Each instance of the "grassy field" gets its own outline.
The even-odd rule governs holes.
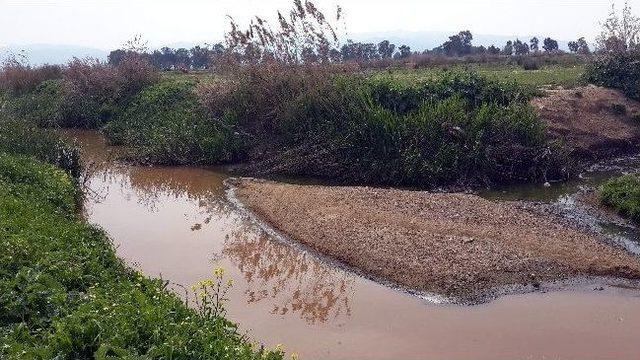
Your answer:
[[[69,172],[53,165],[58,161],[48,155],[58,152],[56,143],[48,142],[37,148],[51,147],[49,153],[28,151],[29,156],[15,154],[20,149],[12,148],[12,155],[0,148],[0,251],[0,358],[9,359],[282,359],[283,354],[259,349],[238,334],[236,326],[224,318],[224,314],[214,301],[213,285],[224,280],[221,271],[214,272],[211,280],[200,283],[194,290],[202,298],[197,309],[188,308],[180,298],[167,291],[165,281],[149,279],[130,269],[118,258],[108,237],[100,230],[88,224],[78,216],[78,191],[74,179]],[[0,133],[7,133],[7,122],[0,122]],[[38,143],[39,138],[30,133],[29,142]],[[11,130],[13,136],[25,132]]]
[[[410,82],[420,82],[437,80],[441,76],[443,71],[454,70],[469,70],[493,80],[510,82],[514,81],[520,84],[537,88],[555,87],[559,86],[569,88],[586,84],[583,78],[585,71],[584,65],[566,66],[547,66],[537,70],[524,70],[521,66],[513,65],[479,65],[439,67],[420,69],[404,69],[378,70],[370,72],[372,78],[390,78]],[[187,73],[176,71],[162,72],[162,78],[168,80],[189,80],[199,82],[209,82],[217,77],[208,71],[194,71]]]
[[[559,86],[567,88],[571,88],[584,84],[583,75],[585,70],[583,66],[573,66],[569,67],[553,66],[543,68],[539,70],[525,70],[521,67],[517,66],[489,66],[475,65],[473,66],[461,66],[448,68],[448,70],[467,69],[474,71],[481,75],[493,80],[510,82],[514,81],[522,85],[538,88],[555,87]],[[372,77],[390,77],[397,80],[412,82],[418,82],[431,81],[441,76],[444,68],[433,68],[429,69],[418,69],[396,70],[384,72],[375,72]]]

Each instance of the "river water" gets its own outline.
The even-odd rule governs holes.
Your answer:
[[[209,278],[214,267],[222,266],[235,283],[229,295],[228,316],[252,339],[271,347],[282,343],[288,353],[296,352],[303,359],[640,359],[640,291],[617,286],[605,286],[603,291],[593,291],[593,285],[567,291],[506,296],[487,304],[468,306],[433,303],[375,283],[316,259],[311,255],[271,237],[226,200],[223,182],[227,176],[217,170],[185,167],[140,167],[123,165],[114,161],[113,149],[107,147],[102,137],[94,132],[69,132],[82,147],[84,160],[90,164],[85,209],[88,220],[106,230],[117,248],[117,254],[146,275],[171,281],[175,290],[180,290],[179,284],[187,287],[202,279]]]

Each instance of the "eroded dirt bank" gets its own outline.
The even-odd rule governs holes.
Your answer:
[[[595,160],[635,151],[640,143],[640,103],[626,98],[620,91],[590,85],[573,89],[548,90],[544,97],[535,98],[532,102],[542,120],[546,125],[550,135],[566,144],[574,157],[589,160]]]
[[[359,187],[332,187],[296,185],[254,180],[235,180],[233,184],[236,196],[252,211],[287,236],[364,273],[393,282],[411,289],[455,297],[465,301],[471,301],[495,288],[511,285],[536,285],[541,282],[565,279],[578,276],[608,276],[640,280],[640,259],[620,249],[601,243],[594,235],[571,227],[527,208],[520,203],[489,201],[474,195],[462,194],[444,194]]]

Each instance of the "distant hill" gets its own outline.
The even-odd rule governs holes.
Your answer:
[[[12,45],[5,47],[0,47],[0,60],[3,61],[12,54],[16,55],[20,54],[24,54],[27,58],[30,64],[34,65],[51,64],[65,64],[75,57],[84,58],[88,57],[106,60],[109,52],[108,51],[95,48],[69,45],[28,44],[30,45]]]

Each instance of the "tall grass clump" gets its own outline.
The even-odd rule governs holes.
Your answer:
[[[234,132],[232,118],[225,115],[214,117],[204,109],[194,92],[194,83],[179,81],[164,81],[145,89],[137,95],[117,118],[106,127],[105,133],[113,144],[125,145],[137,148],[141,154],[139,159],[147,162],[165,164],[211,164],[231,162],[241,150],[241,140]]]
[[[516,84],[493,81],[469,72],[444,72],[437,78],[428,81],[411,83],[382,78],[372,79],[346,68],[320,64],[308,65],[266,64],[259,66],[248,66],[226,75],[224,85],[201,86],[198,93],[202,101],[214,115],[231,114],[238,132],[247,135],[247,160],[253,163],[252,171],[321,177],[351,183],[373,183],[427,187],[456,184],[488,184],[546,179],[564,176],[560,147],[548,143],[543,126],[528,103],[533,94],[529,89]]]

